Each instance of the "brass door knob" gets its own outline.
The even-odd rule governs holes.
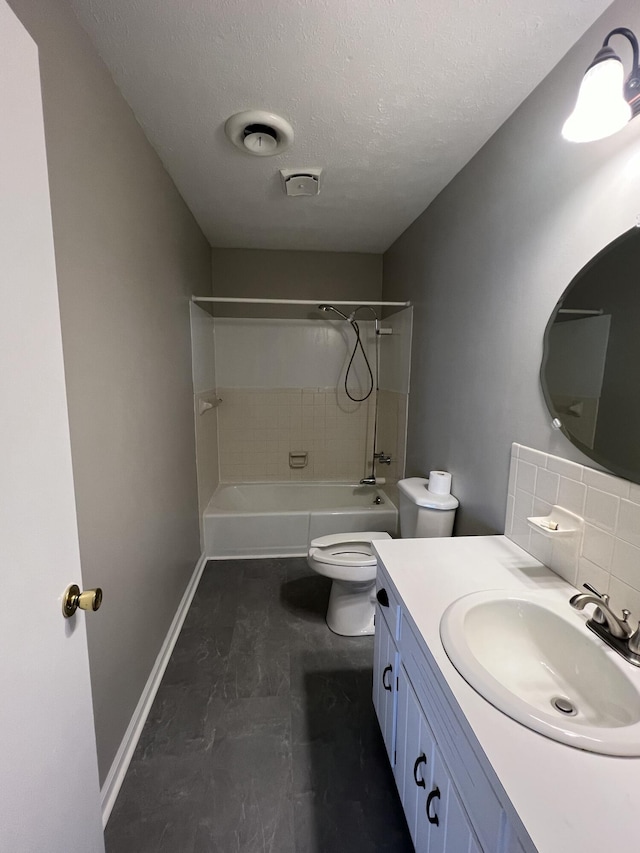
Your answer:
[[[63,597],[62,608],[64,618],[69,618],[75,613],[77,609],[97,611],[101,605],[103,596],[101,588],[92,589],[81,592],[77,584],[72,584],[67,589]]]

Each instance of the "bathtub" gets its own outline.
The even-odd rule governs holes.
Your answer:
[[[397,525],[397,508],[379,487],[337,483],[264,483],[219,485],[204,513],[203,526],[205,554],[210,558],[234,558],[300,556],[306,555],[310,539],[327,534],[370,530],[385,531],[395,536]],[[378,496],[382,503],[373,503]]]

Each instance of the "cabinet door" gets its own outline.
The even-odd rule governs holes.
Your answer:
[[[397,705],[397,683],[398,655],[395,644],[385,621],[378,612],[376,620],[376,629],[374,645],[373,701],[391,766],[395,766],[395,732]]]
[[[429,853],[477,853],[479,847],[455,788],[437,749],[434,748],[432,786],[425,803],[425,811],[429,829]]]
[[[402,665],[400,665],[398,676],[398,698],[396,744],[396,765],[394,771],[398,788],[414,846],[419,853],[427,850],[429,825],[424,812],[427,791],[431,790],[433,742],[431,734],[424,721],[421,709]],[[424,824],[420,828],[418,822]]]

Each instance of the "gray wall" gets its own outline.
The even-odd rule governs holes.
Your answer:
[[[226,249],[212,249],[213,280],[213,296],[226,296],[293,299],[321,299],[325,301],[353,299],[359,301],[380,300],[382,291],[382,255],[357,253],[337,253],[333,252]],[[286,311],[282,308],[265,309],[246,307],[224,308],[216,305],[216,316],[275,317],[318,315],[316,311]]]
[[[104,607],[86,618],[101,780],[109,769],[199,555],[188,296],[210,288],[210,248],[112,80],[63,0],[11,0],[11,4],[39,46],[45,125],[79,529],[84,585],[104,588]]]
[[[557,300],[577,271],[598,251],[633,224],[640,210],[640,119],[612,138],[585,145],[569,144],[560,137],[561,125],[573,106],[582,75],[608,31],[619,25],[640,31],[640,7],[631,0],[614,3],[607,12],[384,256],[384,299],[411,299],[415,304],[408,442],[407,474],[419,474],[440,466],[453,472],[454,493],[462,500],[456,531],[462,534],[503,532],[510,444],[515,441],[592,465],[561,434],[552,430],[538,382],[544,327]],[[630,49],[621,39],[619,49],[629,69]]]

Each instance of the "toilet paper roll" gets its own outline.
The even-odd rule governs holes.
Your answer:
[[[431,471],[429,474],[429,479],[428,490],[434,494],[447,495],[451,493],[451,474],[445,471]]]

